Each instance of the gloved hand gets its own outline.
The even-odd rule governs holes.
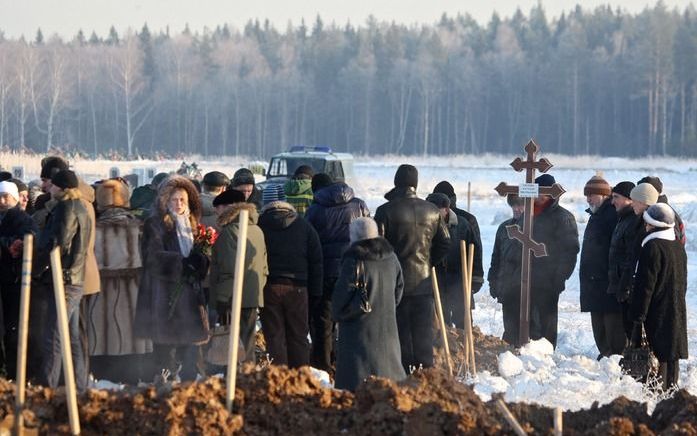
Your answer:
[[[187,269],[189,273],[193,273],[192,275],[201,279],[207,274],[208,266],[208,258],[203,254],[197,251],[192,251],[188,257],[182,259],[182,265],[185,271]]]
[[[631,348],[641,348],[642,344],[642,332],[643,328],[642,323],[638,322],[634,322],[631,336],[630,345]]]
[[[615,294],[616,300],[620,303],[624,303],[628,301],[630,296],[630,292],[629,288],[625,288],[627,289],[618,289],[617,293]]]

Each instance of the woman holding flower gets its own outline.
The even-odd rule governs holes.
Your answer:
[[[181,176],[172,176],[160,185],[152,216],[145,221],[141,250],[143,269],[136,312],[136,335],[152,340],[156,370],[167,369],[176,375],[181,364],[181,380],[194,380],[196,375],[197,346],[209,340],[209,325],[201,283],[207,272],[209,263],[210,246],[206,241],[206,230],[199,227],[201,208],[198,192],[191,181]]]

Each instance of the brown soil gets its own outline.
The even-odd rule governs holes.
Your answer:
[[[266,365],[256,366],[249,364],[240,369],[232,415],[225,409],[225,386],[222,379],[210,378],[201,383],[130,388],[120,392],[90,391],[79,398],[82,434],[132,434],[183,435],[195,434],[292,435],[391,435],[514,434],[492,401],[483,403],[469,386],[454,381],[440,368],[418,371],[400,383],[374,377],[359,386],[355,394],[323,388],[307,367],[296,370]],[[697,435],[697,397],[680,390],[675,396],[658,404],[652,416],[646,414],[646,406],[621,397],[606,405],[564,414],[564,433],[571,435],[653,435]],[[23,414],[26,425],[42,434],[67,434],[69,430],[64,391],[32,386],[27,393],[27,408]],[[552,410],[541,406],[516,403],[507,406],[529,434],[552,434]],[[495,356],[509,348],[499,340],[475,333],[478,369],[496,370]],[[10,422],[14,401],[14,385],[0,379],[0,421]],[[461,332],[451,331],[449,337],[457,358]]]

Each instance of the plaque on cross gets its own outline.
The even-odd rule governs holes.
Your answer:
[[[526,171],[526,178],[525,183],[518,186],[508,184],[501,182],[495,189],[499,195],[504,196],[515,194],[524,198],[523,229],[516,225],[506,226],[508,237],[520,241],[522,245],[521,283],[520,298],[520,318],[519,345],[525,345],[529,340],[530,316],[530,302],[531,252],[536,257],[542,257],[547,256],[545,244],[533,240],[532,236],[534,213],[534,201],[537,196],[548,196],[556,199],[565,192],[562,186],[556,183],[549,187],[540,186],[534,183],[536,170],[545,173],[553,166],[546,158],[535,160],[540,147],[531,139],[524,148],[527,154],[525,161],[518,157],[510,164],[516,172]]]

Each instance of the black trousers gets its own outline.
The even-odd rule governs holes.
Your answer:
[[[591,312],[591,320],[594,338],[599,351],[600,356],[609,356],[615,354],[622,354],[627,344],[627,339],[624,328],[622,312]]]
[[[434,326],[434,300],[432,295],[403,296],[396,313],[403,366],[408,375],[412,368],[425,367],[433,367]]]
[[[662,389],[665,391],[677,386],[678,381],[679,377],[679,360],[675,360],[673,361],[659,362],[658,376],[662,384]]]
[[[529,327],[530,339],[535,340],[546,338],[556,349],[557,338],[558,316],[558,295],[554,296],[547,295],[541,298],[536,296],[531,296],[530,302]],[[519,339],[520,323],[520,296],[516,295],[507,300],[502,303],[503,309],[504,331],[503,340],[517,347],[521,346]]]
[[[153,343],[153,358],[156,374],[165,369],[169,370],[173,376],[179,371],[179,376],[182,381],[195,381],[197,373],[197,362],[199,355],[199,346],[195,345],[181,345],[163,344]],[[180,365],[182,370],[179,370]]]
[[[4,355],[4,364],[6,371],[6,378],[11,379],[16,379],[16,362],[17,356],[18,334],[19,315],[21,292],[20,285],[4,285],[0,286],[2,314],[0,314],[4,326],[0,326],[0,330],[4,329],[3,343]]]
[[[240,327],[240,340],[245,349],[244,361],[255,363],[256,361],[255,353],[256,335],[257,308],[241,308]]]
[[[337,278],[335,277],[325,277],[323,285],[323,294],[320,296],[310,296],[310,333],[312,341],[311,349],[310,362],[313,367],[326,371],[331,371],[333,361],[334,343],[334,322],[331,315],[331,300],[333,291]]]
[[[292,368],[303,366],[309,364],[309,346],[307,338],[309,330],[308,303],[307,287],[290,284],[267,283],[264,289],[264,307],[261,311],[260,317],[269,355],[273,363],[279,365],[286,365]]]

